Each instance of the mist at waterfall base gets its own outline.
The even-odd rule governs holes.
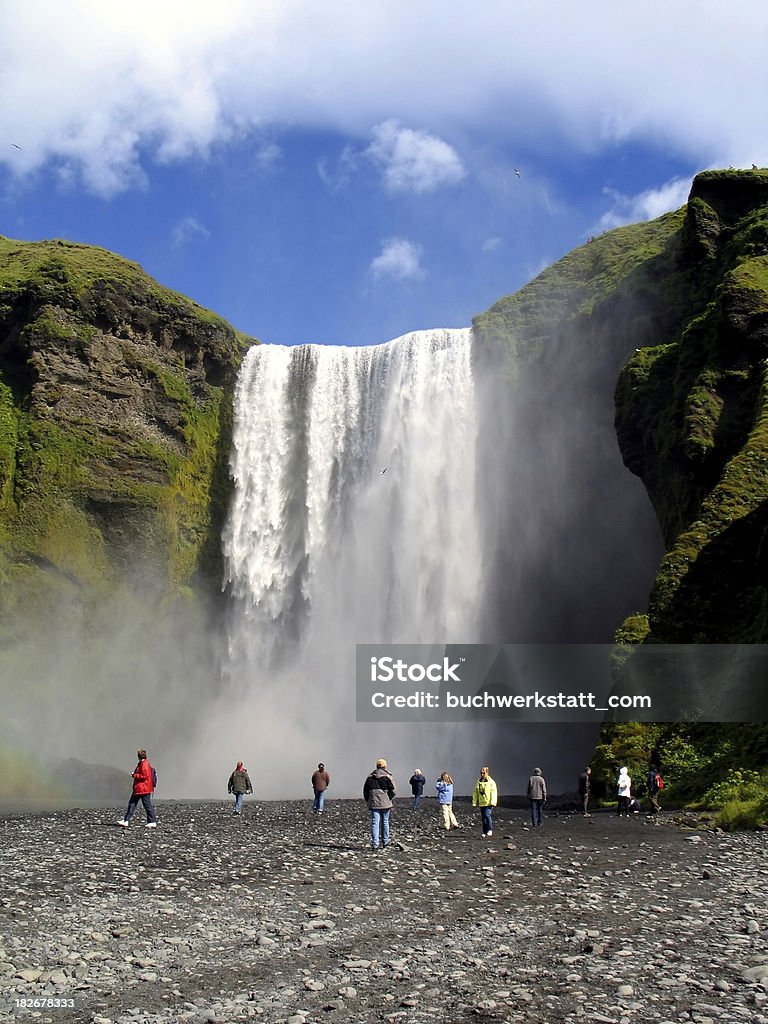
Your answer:
[[[0,646],[0,683],[3,713],[0,720],[0,796],[5,804],[23,798],[46,801],[71,798],[127,800],[137,749],[145,746],[160,772],[160,795],[182,794],[188,791],[176,766],[181,764],[218,676],[220,636],[209,628],[205,609],[197,601],[168,601],[164,567],[136,556],[122,584],[96,604],[85,586],[51,571],[44,607],[38,607],[39,620],[48,623],[44,632],[31,619],[27,632],[18,631],[13,642]]]
[[[332,773],[332,795],[356,797],[377,756],[386,757],[403,793],[416,766],[432,780],[445,769],[454,776],[459,794],[469,792],[481,764],[490,764],[502,793],[520,793],[533,766],[542,766],[553,792],[571,789],[598,736],[596,726],[499,723],[360,723],[355,721],[355,648],[358,643],[434,644],[436,655],[447,644],[542,642],[608,642],[624,615],[644,606],[661,550],[658,530],[644,490],[622,465],[613,430],[612,386],[602,386],[617,367],[573,369],[565,358],[537,380],[535,372],[514,384],[507,378],[503,353],[479,347],[470,329],[418,331],[385,344],[366,348],[257,346],[242,366],[237,395],[232,461],[234,497],[223,541],[231,606],[221,694],[204,710],[201,728],[183,770],[184,790],[199,796],[219,795],[236,760],[246,761],[260,798],[308,797],[310,772],[322,760]]]

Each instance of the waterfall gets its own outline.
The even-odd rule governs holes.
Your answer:
[[[228,777],[236,760],[248,761],[258,778],[258,797],[306,797],[312,768],[323,760],[334,778],[332,795],[355,796],[375,756],[387,757],[402,787],[416,765],[435,775],[447,769],[466,794],[481,763],[495,766],[506,792],[517,792],[534,764],[552,765],[549,781],[566,789],[596,741],[596,726],[587,722],[518,726],[515,722],[357,723],[355,644],[408,643],[439,646],[479,643],[606,643],[625,614],[644,604],[658,555],[658,528],[642,487],[624,468],[615,441],[611,392],[590,382],[606,375],[602,353],[566,353],[542,369],[535,366],[513,387],[488,349],[477,353],[471,329],[417,331],[377,347],[255,345],[244,360],[236,391],[232,457],[233,499],[222,539],[228,597],[227,649],[220,688],[204,711],[193,749],[206,755],[185,757],[184,790],[214,796],[217,779]]]
[[[470,329],[417,331],[383,345],[364,347],[256,345],[246,356],[237,386],[231,465],[235,490],[223,541],[227,585],[232,601],[225,685],[241,712],[226,726],[244,739],[279,758],[286,746],[314,750],[301,761],[296,786],[314,760],[340,763],[342,752],[357,774],[368,768],[372,742],[392,751],[393,737],[354,722],[356,643],[472,643],[476,638],[483,555],[475,495],[477,424]],[[424,746],[416,725],[400,730],[399,745],[410,732],[416,740],[413,759]]]
[[[476,414],[471,358],[471,331],[467,329],[414,332],[384,345],[361,348],[256,346],[246,356],[237,390],[232,468],[236,488],[224,543],[227,579],[235,604],[230,640],[233,664],[283,665],[290,658],[332,656],[334,648],[365,642],[445,643],[473,641],[481,567],[481,547],[475,503]]]

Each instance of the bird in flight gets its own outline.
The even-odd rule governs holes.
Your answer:
[[[10,144],[15,148],[21,151],[22,147],[14,143]]]
[[[388,467],[386,467],[380,471],[380,475],[384,475],[387,471]]]
[[[514,167],[514,172],[516,176],[521,177],[521,173],[519,169],[515,168]]]

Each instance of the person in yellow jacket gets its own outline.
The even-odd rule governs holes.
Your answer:
[[[493,836],[493,809],[497,803],[497,787],[495,781],[491,778],[489,767],[485,766],[480,769],[480,775],[473,790],[472,805],[481,809],[483,838]]]

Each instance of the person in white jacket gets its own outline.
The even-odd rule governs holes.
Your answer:
[[[629,775],[626,767],[621,767],[619,773],[617,784],[618,805],[617,816],[629,817],[629,807],[631,799],[631,787],[632,781]]]

